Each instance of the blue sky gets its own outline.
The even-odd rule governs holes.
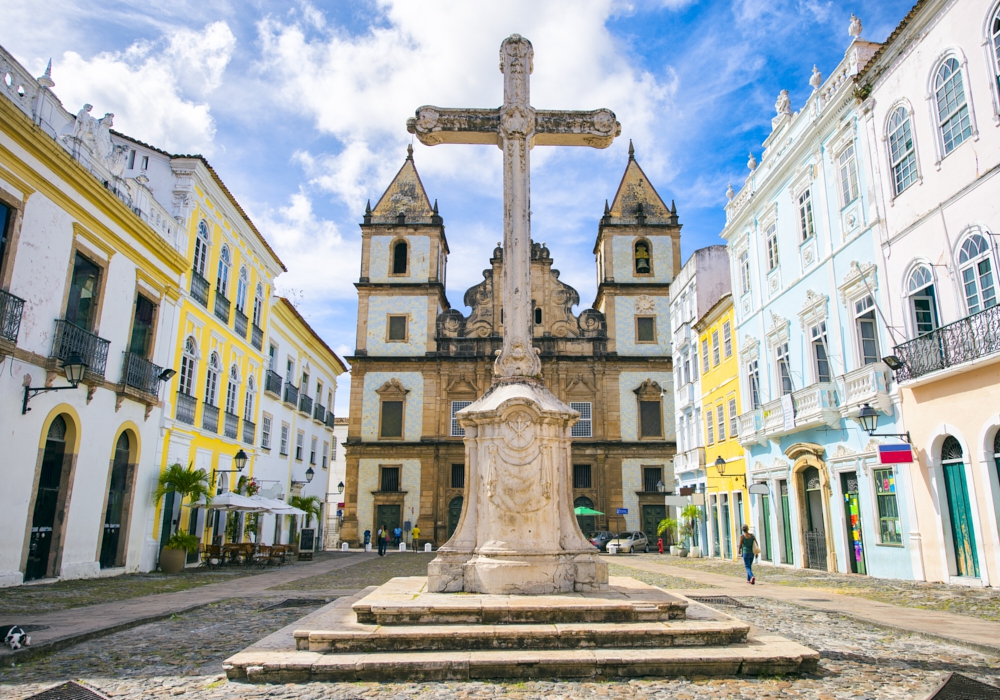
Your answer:
[[[97,113],[114,112],[117,129],[172,152],[205,154],[290,269],[277,283],[336,352],[349,356],[354,348],[361,217],[366,199],[377,200],[406,155],[406,119],[420,105],[492,107],[503,100],[497,48],[514,31],[532,40],[535,53],[531,103],[541,109],[613,109],[622,125],[622,136],[607,150],[537,147],[532,153],[532,237],[548,244],[562,279],[580,290],[583,308],[591,304],[596,286],[592,247],[605,199],[612,198],[626,163],[629,138],[634,141],[638,160],[665,201],[676,200],[682,225],[682,256],[719,241],[727,182],[738,190],[746,175],[747,152],[759,157],[780,89],[788,89],[796,111],[812,91],[808,83],[814,63],[825,76],[839,63],[849,43],[848,22],[852,11],[863,20],[865,39],[882,42],[910,8],[913,0],[830,2],[819,0],[632,0],[509,1],[505,2],[386,0],[311,2],[300,0],[147,3],[136,0],[71,1],[6,0],[0,42],[36,75],[52,57],[55,92],[72,112],[88,101]],[[447,297],[460,310],[465,289],[479,281],[493,246],[502,236],[501,151],[491,146],[425,146],[415,143],[415,161],[430,198],[438,200],[450,246]],[[341,379],[336,413],[346,415],[349,385]]]

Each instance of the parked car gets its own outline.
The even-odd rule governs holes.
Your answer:
[[[591,533],[588,540],[603,553],[607,551],[606,544],[615,537],[613,533],[609,531],[600,531]]]
[[[608,541],[605,546],[613,544],[617,545],[619,552],[633,553],[640,550],[645,552],[649,552],[649,546],[648,539],[644,533],[640,531],[626,532],[619,533],[617,537]]]

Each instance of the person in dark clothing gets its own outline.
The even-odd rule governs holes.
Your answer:
[[[747,580],[751,585],[755,584],[755,577],[752,570],[752,566],[756,555],[756,539],[754,535],[750,533],[748,525],[743,525],[738,549],[741,552],[747,575]]]
[[[379,556],[384,556],[386,552],[387,536],[387,527],[382,523],[377,532],[378,552]]]

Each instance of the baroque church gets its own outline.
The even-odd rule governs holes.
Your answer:
[[[380,524],[420,529],[420,540],[439,546],[447,541],[459,522],[467,484],[463,431],[454,415],[491,387],[494,358],[502,343],[504,312],[502,301],[504,249],[496,246],[480,283],[465,291],[468,316],[450,306],[445,293],[448,246],[443,220],[422,185],[410,149],[403,165],[375,207],[367,206],[363,220],[356,351],[352,357],[350,413],[346,449],[347,474],[341,539],[353,545],[363,543],[366,530],[373,536]],[[629,160],[615,197],[599,221],[594,249],[598,286],[593,306],[575,314],[579,293],[563,282],[546,245],[532,243],[531,276],[533,336],[547,388],[581,414],[572,431],[573,493],[576,504],[604,514],[578,517],[583,531],[641,529],[653,538],[658,521],[666,516],[663,493],[672,492],[675,445],[669,301],[670,284],[680,269],[680,228],[675,204],[667,207],[637,162],[630,143]]]

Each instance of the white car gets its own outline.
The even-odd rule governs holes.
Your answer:
[[[616,545],[619,552],[632,553],[638,551],[649,552],[648,539],[644,533],[640,531],[618,533],[617,537],[608,541],[607,546]]]

